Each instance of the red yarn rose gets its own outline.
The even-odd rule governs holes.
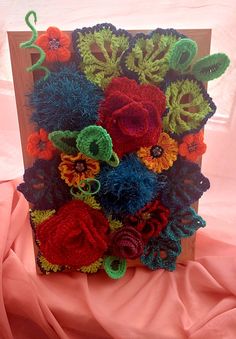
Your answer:
[[[162,205],[159,200],[155,200],[155,201],[148,204],[134,215],[127,216],[124,221],[124,225],[134,227],[141,233],[143,241],[146,242],[152,237],[157,237],[160,233],[166,226],[168,222],[170,213],[169,209]]]
[[[39,249],[43,256],[52,264],[67,265],[74,268],[78,268],[89,265],[101,257],[102,257],[107,248],[108,239],[106,234],[109,228],[109,223],[101,211],[92,208],[80,200],[72,200],[61,207],[55,215],[37,226],[36,233],[36,239],[40,242]]]
[[[114,255],[121,258],[134,259],[138,258],[143,253],[143,249],[144,245],[140,234],[135,228],[131,227],[124,227],[120,229],[119,230],[112,233],[110,239],[110,247],[113,255]]]
[[[109,133],[113,142],[114,151],[121,157],[126,153],[137,151],[141,147],[146,147],[154,145],[158,140],[162,127],[162,122],[161,118],[164,111],[166,102],[164,93],[158,88],[149,84],[141,85],[138,84],[133,80],[124,77],[122,78],[113,78],[111,82],[106,89],[105,94],[105,98],[100,107],[99,111],[100,123]]]

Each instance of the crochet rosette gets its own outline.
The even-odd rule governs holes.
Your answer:
[[[205,151],[202,128],[215,111],[216,107],[201,81],[207,81],[220,76],[229,64],[227,56],[222,53],[196,60],[197,44],[173,29],[157,29],[149,34],[138,34],[132,37],[127,31],[118,29],[110,24],[100,24],[90,28],[76,29],[71,35],[62,32],[57,28],[51,27],[34,42],[23,43],[21,47],[34,47],[41,51],[41,63],[46,59],[47,67],[39,64],[29,70],[40,68],[46,72],[45,77],[36,82],[29,97],[35,131],[29,136],[27,150],[35,160],[32,167],[25,170],[24,182],[17,188],[33,206],[30,212],[31,223],[38,248],[37,263],[43,273],[74,270],[86,273],[94,273],[103,267],[108,276],[115,279],[120,278],[125,274],[128,259],[138,261],[152,270],[163,269],[171,271],[176,268],[176,260],[181,251],[181,238],[192,236],[205,222],[190,205],[197,201],[210,186],[209,181],[201,172],[200,167],[195,163]]]

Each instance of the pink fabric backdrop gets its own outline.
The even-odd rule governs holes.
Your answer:
[[[115,2],[103,0],[71,1],[8,1],[0,1],[0,181],[0,286],[0,335],[1,339],[93,338],[164,339],[180,338],[202,339],[236,339],[236,229],[235,225],[236,217],[235,179],[236,165],[235,152],[236,132],[236,116],[234,109],[236,83],[235,78],[235,58],[236,42],[234,35],[236,16],[236,1],[172,1],[131,0]],[[37,275],[35,269],[31,231],[28,220],[28,208],[26,200],[15,190],[23,171],[20,144],[6,35],[7,30],[27,29],[22,18],[29,9],[36,9],[39,19],[39,29],[45,29],[51,24],[57,25],[63,29],[71,29],[106,21],[111,22],[119,27],[130,28],[182,27],[187,28],[212,28],[212,51],[226,51],[231,57],[231,66],[227,74],[210,86],[209,90],[217,105],[220,112],[231,115],[231,119],[223,125],[213,123],[206,130],[206,137],[209,147],[203,161],[203,173],[211,179],[212,189],[204,195],[200,205],[200,213],[207,221],[207,228],[198,232],[196,247],[196,261],[183,265],[179,265],[174,273],[162,271],[151,272],[143,268],[129,269],[125,277],[118,281],[112,281],[102,272],[94,276],[73,273],[45,276]]]

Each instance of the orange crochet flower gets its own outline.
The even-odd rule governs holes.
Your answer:
[[[99,162],[88,157],[81,153],[79,153],[75,156],[62,153],[61,156],[62,161],[58,167],[61,173],[61,177],[69,186],[73,186],[78,187],[79,184],[81,180],[83,180],[87,178],[94,178],[95,175],[99,173],[100,169],[100,165]]]
[[[205,153],[206,149],[206,145],[203,141],[204,137],[203,131],[198,132],[200,133],[194,134],[189,134],[185,136],[184,137],[181,144],[179,146],[179,154],[187,159],[191,161],[194,161],[203,154]]]
[[[162,132],[156,145],[149,147],[143,147],[136,153],[141,159],[146,166],[151,170],[158,173],[163,172],[161,171],[166,170],[172,166],[174,161],[176,161],[178,153],[178,146],[177,142],[173,139],[166,133]]]
[[[49,160],[52,159],[54,152],[55,154],[56,149],[48,138],[48,134],[45,130],[41,128],[40,130],[31,134],[28,138],[27,148],[27,152],[32,156],[41,159]]]
[[[58,28],[54,27],[50,27],[47,29],[47,33],[43,34],[39,36],[36,42],[37,45],[43,49],[46,54],[46,61],[49,62],[66,62],[70,59],[71,55],[69,48],[71,41],[70,37],[66,34],[62,32]]]

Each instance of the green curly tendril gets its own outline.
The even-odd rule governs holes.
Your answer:
[[[35,11],[30,11],[26,14],[25,19],[25,21],[27,25],[31,30],[32,31],[32,35],[31,39],[27,41],[20,44],[20,48],[34,48],[40,53],[40,57],[38,61],[30,67],[27,68],[28,73],[29,72],[34,71],[37,69],[39,69],[45,71],[45,74],[44,79],[45,81],[48,77],[50,73],[50,72],[47,67],[41,66],[44,61],[46,56],[44,51],[38,46],[34,44],[38,36],[38,33],[34,26],[30,23],[29,19],[31,15],[34,17],[34,24],[36,24],[37,20],[37,16]]]

